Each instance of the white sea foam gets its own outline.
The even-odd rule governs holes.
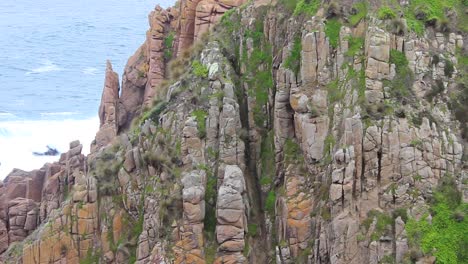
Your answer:
[[[44,61],[40,67],[35,68],[25,74],[37,74],[50,72],[59,71],[63,69],[58,66],[51,61],[47,60],[45,61]]]
[[[76,112],[43,112],[45,113],[41,113],[39,114],[43,117],[60,116],[68,116],[75,115],[78,113]]]
[[[94,67],[86,67],[88,68],[84,68],[82,71],[83,74],[90,75],[95,75],[99,73],[99,69],[98,69]]]
[[[13,168],[18,168],[24,170],[40,169],[44,163],[57,161],[59,156],[54,157],[42,156],[33,156],[33,152],[41,152],[46,151],[46,146],[49,145],[61,152],[68,152],[69,142],[79,139],[83,145],[83,154],[89,153],[89,147],[91,142],[94,138],[99,125],[99,119],[96,117],[84,120],[43,121],[8,121],[0,122],[0,179],[5,178],[7,174],[11,172]]]
[[[15,117],[15,115],[11,113],[5,112],[0,112],[0,118],[8,118]]]

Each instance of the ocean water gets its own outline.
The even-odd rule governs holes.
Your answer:
[[[158,4],[165,7],[173,4],[173,0],[79,0],[72,1],[54,0],[16,0],[14,1],[0,1],[0,179],[4,178],[13,168],[28,170],[39,168],[46,162],[56,161],[59,157],[38,157],[31,155],[33,151],[45,151],[47,145],[57,148],[61,153],[67,151],[69,142],[78,139],[84,144],[84,152],[89,152],[89,146],[98,128],[97,112],[103,87],[106,59],[111,60],[115,71],[121,75],[127,60],[145,39],[145,33],[148,28],[148,13]]]

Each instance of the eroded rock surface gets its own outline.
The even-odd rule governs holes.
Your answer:
[[[226,11],[242,5],[245,1],[205,0],[186,0],[167,10],[157,7],[149,16],[150,28],[145,42],[129,60],[123,74],[120,97],[118,76],[108,64],[99,115],[101,123],[92,154],[84,158],[80,142],[71,142],[69,151],[59,161],[32,172],[13,171],[0,186],[0,252],[7,263],[138,263],[316,263],[439,263],[437,251],[424,251],[412,242],[415,236],[408,229],[408,221],[438,221],[432,207],[435,195],[443,183],[462,202],[468,201],[466,153],[466,138],[462,137],[464,124],[455,110],[454,97],[459,97],[464,86],[458,82],[467,69],[458,62],[466,50],[466,35],[454,32],[443,34],[428,24],[423,35],[417,35],[406,27],[401,31],[390,29],[397,22],[405,24],[404,20],[380,20],[375,18],[381,2],[371,0],[367,16],[352,27],[348,19],[358,11],[351,1],[343,1],[339,6],[323,3],[314,16],[303,14],[297,16],[276,1],[255,1],[232,11],[216,26]],[[178,59],[181,73],[176,80],[168,80],[170,59]],[[329,31],[332,22],[339,22],[339,30]],[[207,41],[190,51],[195,41]],[[455,214],[459,222],[467,220]]]

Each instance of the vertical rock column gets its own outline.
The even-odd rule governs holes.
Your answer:
[[[105,146],[110,143],[113,138],[117,135],[118,125],[118,118],[117,105],[119,98],[119,90],[120,90],[118,74],[113,71],[111,63],[107,60],[107,66],[106,71],[105,82],[100,105],[99,110],[100,128],[96,135],[95,144],[93,144],[92,149],[93,152],[100,148]]]
[[[247,223],[245,212],[245,206],[243,198],[243,195],[246,190],[243,172],[241,170],[237,165],[227,165],[225,168],[224,180],[219,189],[217,200],[217,205],[216,214],[217,218],[216,235],[217,241],[219,245],[218,250],[218,256],[214,263],[246,263],[246,260],[242,253],[245,245],[244,234]]]
[[[188,48],[192,45],[194,39],[195,23],[195,19],[196,9],[198,4],[201,0],[186,0],[181,3],[180,8],[181,8],[180,13],[180,20],[178,42],[178,51],[177,56],[181,55],[183,51]]]
[[[151,105],[154,97],[165,76],[164,42],[165,34],[165,29],[170,23],[169,15],[167,11],[158,6],[149,16],[150,29],[147,33],[147,54],[149,54],[149,61],[147,66],[143,69],[143,73],[147,71],[147,81],[144,94],[144,105],[147,106]]]
[[[204,199],[205,193],[205,187],[206,175],[204,170],[198,170],[183,175],[182,182],[184,187],[183,192],[183,224],[179,231],[180,240],[176,243],[176,247],[174,249],[176,259],[175,263],[205,263],[204,257],[202,253],[204,244],[203,235],[203,223],[205,215],[205,203]]]
[[[196,7],[195,21],[194,36],[194,41],[199,40],[202,35],[210,30],[219,20],[226,11],[235,7],[242,5],[246,0],[201,0]]]

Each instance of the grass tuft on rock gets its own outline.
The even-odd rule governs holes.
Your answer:
[[[207,78],[208,76],[208,72],[209,72],[207,67],[200,63],[200,61],[196,60],[195,59],[192,63],[192,70],[195,75],[196,76],[202,78]]]
[[[396,14],[393,10],[393,9],[387,6],[382,6],[378,11],[378,18],[382,20],[387,20],[396,18]]]
[[[425,254],[435,256],[437,263],[451,264],[462,263],[468,263],[468,255],[466,251],[468,244],[468,219],[466,215],[468,212],[468,204],[461,201],[461,194],[458,190],[454,178],[446,174],[434,194],[433,202],[430,209],[432,217],[431,221],[428,221],[429,214],[424,215],[420,220],[411,218],[406,225],[406,230],[408,235],[411,251],[416,252],[420,250]]]
[[[355,26],[360,23],[359,22],[367,17],[368,11],[368,3],[364,1],[365,2],[359,2],[354,4],[352,8],[352,10],[353,14],[349,17],[349,23],[352,25],[350,26]]]
[[[317,12],[320,6],[321,2],[322,1],[316,0],[299,0],[296,5],[294,11],[293,15],[296,16],[302,15],[302,14],[310,16],[314,16]]]
[[[340,34],[341,24],[338,19],[331,19],[327,21],[325,25],[325,33],[326,35],[329,39],[330,44],[333,48],[337,48],[339,44],[339,40]]]
[[[301,39],[300,37],[296,37],[294,41],[292,49],[290,54],[285,61],[285,68],[292,70],[296,75],[299,73],[300,67],[301,58],[302,44]]]

